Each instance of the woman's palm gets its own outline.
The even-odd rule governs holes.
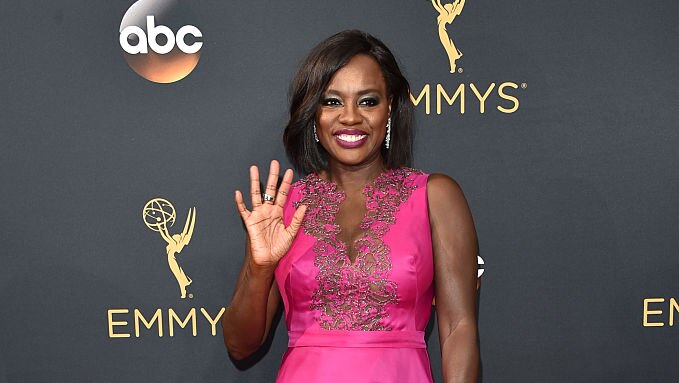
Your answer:
[[[272,266],[276,264],[288,250],[292,243],[294,237],[285,226],[283,220],[283,209],[276,205],[264,204],[256,208],[255,207],[249,217],[244,221],[250,238],[251,252],[253,259],[256,264],[263,266]]]
[[[252,211],[247,209],[240,191],[236,191],[235,202],[248,232],[252,260],[256,266],[267,267],[274,267],[287,252],[291,245],[301,225],[305,210],[305,206],[301,206],[296,209],[289,226],[286,227],[283,218],[283,210],[290,187],[293,175],[292,170],[286,170],[280,187],[276,192],[276,187],[278,179],[279,164],[274,159],[271,163],[266,189],[265,201],[263,203],[259,187],[259,174],[256,165],[250,168]]]

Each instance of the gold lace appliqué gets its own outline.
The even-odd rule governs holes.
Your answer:
[[[311,309],[317,311],[316,319],[323,329],[377,331],[392,330],[381,321],[388,316],[387,305],[398,303],[397,284],[387,279],[392,266],[389,254],[390,250],[382,239],[395,221],[395,215],[401,204],[407,200],[415,188],[411,176],[422,172],[408,167],[385,171],[363,189],[366,199],[366,214],[359,227],[365,232],[354,244],[357,254],[353,264],[348,257],[345,243],[337,238],[341,228],[335,222],[335,217],[345,197],[344,191],[339,191],[334,183],[321,179],[313,173],[298,182],[301,187],[301,199],[294,203],[295,207],[304,204],[307,208],[303,225],[305,233],[317,239],[313,248],[315,255],[314,264],[319,270],[316,279],[319,284],[312,297]]]

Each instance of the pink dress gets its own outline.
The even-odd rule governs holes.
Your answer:
[[[278,264],[275,275],[285,308],[285,319],[290,341],[276,381],[280,383],[300,382],[357,383],[433,382],[423,332],[430,316],[433,293],[433,259],[426,191],[427,175],[415,169],[400,168],[384,172],[364,188],[367,212],[361,223],[363,234],[354,244],[357,254],[353,264],[347,257],[345,244],[337,238],[340,229],[334,219],[345,196],[332,182],[323,180],[313,173],[292,185],[284,214],[286,225],[290,222],[295,206],[308,205],[304,223],[287,254]]]

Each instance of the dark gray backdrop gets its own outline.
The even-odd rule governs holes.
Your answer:
[[[418,105],[417,168],[450,174],[462,184],[474,214],[486,270],[480,294],[479,320],[484,382],[656,382],[676,380],[677,327],[669,325],[669,299],[678,295],[679,201],[677,106],[678,49],[677,4],[669,1],[496,2],[470,0],[449,30],[464,56],[457,62],[464,72],[451,75],[436,30],[436,13],[428,1],[195,1],[189,4],[204,35],[201,61],[189,78],[165,86],[144,80],[127,67],[118,44],[118,26],[131,1],[28,1],[0,3],[1,165],[0,382],[94,381],[105,382],[273,382],[287,340],[283,323],[279,323],[270,349],[255,366],[241,370],[227,359],[219,331],[215,337],[199,311],[197,338],[186,329],[168,337],[167,312],[171,308],[183,316],[192,308],[204,308],[213,315],[228,302],[241,261],[244,235],[231,201],[233,189],[247,187],[247,166],[284,158],[280,135],[286,120],[288,84],[305,53],[322,38],[345,28],[360,28],[379,36],[394,50],[415,91],[440,83],[451,95],[459,84],[526,83],[525,89],[510,90],[521,102],[516,113],[503,114],[494,107],[503,102],[494,91],[482,115],[468,87],[466,111],[460,115],[458,103],[436,115],[434,92],[431,115]],[[168,198],[177,209],[180,231],[189,207],[197,207],[196,231],[179,259],[194,283],[189,289],[195,297],[181,300],[165,259],[163,239],[142,224],[141,207],[154,196]],[[130,325],[116,331],[132,333],[130,338],[108,338],[107,309],[140,309],[148,319],[157,308],[163,309],[164,337],[143,328],[138,339]],[[665,326],[643,327],[644,298],[665,298],[649,307],[663,312],[647,317]],[[440,381],[437,332],[428,339],[433,369]],[[115,317],[133,322],[132,314]]]

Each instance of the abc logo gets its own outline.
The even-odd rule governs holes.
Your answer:
[[[177,0],[139,0],[128,9],[124,16],[119,29],[119,42],[128,65],[138,74],[148,80],[158,83],[170,83],[178,81],[187,76],[194,70],[198,63],[203,42],[199,40],[202,36],[202,32],[195,26],[191,24],[190,10]]]
[[[141,28],[133,25],[125,27],[120,33],[120,43],[125,52],[131,54],[148,53],[148,45],[155,53],[162,54],[166,54],[172,51],[175,45],[183,52],[189,54],[197,53],[202,46],[202,42],[195,42],[188,46],[184,39],[186,35],[190,34],[196,37],[203,37],[199,29],[191,25],[187,25],[180,28],[175,36],[170,28],[160,25],[155,27],[154,16],[147,16],[147,25],[148,37]],[[132,46],[128,40],[133,35],[136,37],[137,45]],[[157,38],[159,35],[163,35],[166,41],[163,45],[159,44]]]

